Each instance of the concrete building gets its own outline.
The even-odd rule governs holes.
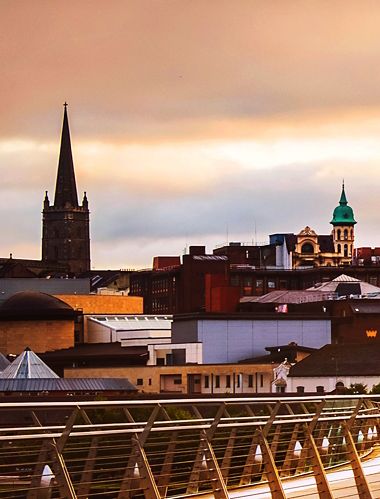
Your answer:
[[[326,344],[331,342],[331,318],[326,316],[322,310],[317,313],[288,316],[284,314],[272,313],[257,315],[249,314],[198,314],[178,315],[174,317],[172,329],[172,340],[173,344],[190,343],[202,343],[202,364],[220,364],[237,362],[250,357],[252,358],[266,354],[266,345],[285,345],[291,343],[313,348],[319,348]]]

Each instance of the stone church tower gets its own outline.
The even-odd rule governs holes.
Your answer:
[[[55,193],[54,204],[50,205],[47,190],[45,196],[43,210],[42,261],[56,263],[65,266],[68,272],[76,274],[90,270],[90,246],[88,201],[85,192],[81,206],[79,206],[75,177],[67,112],[67,106],[65,102],[59,161]]]

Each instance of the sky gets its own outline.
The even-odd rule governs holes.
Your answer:
[[[67,100],[78,193],[87,192],[91,214],[92,268],[142,268],[151,266],[153,255],[181,255],[189,245],[205,244],[209,253],[218,245],[233,241],[264,243],[272,232],[300,232],[307,224],[319,233],[330,233],[332,212],[339,201],[342,179],[356,218],[356,246],[380,246],[378,223],[380,179],[380,35],[380,3],[376,0],[80,0],[0,0],[0,222],[1,226],[0,257],[12,253],[14,258],[41,258],[41,211],[45,189],[53,199],[64,104]]]

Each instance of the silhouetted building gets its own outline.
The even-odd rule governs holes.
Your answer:
[[[52,262],[64,265],[70,273],[76,274],[90,270],[90,246],[88,201],[85,192],[81,206],[79,206],[75,177],[67,112],[67,106],[65,102],[60,152],[55,193],[54,204],[50,205],[47,190],[45,195],[43,211],[42,262]]]

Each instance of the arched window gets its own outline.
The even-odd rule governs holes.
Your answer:
[[[346,243],[344,246],[344,257],[347,257],[348,255],[348,246]]]
[[[304,253],[308,254],[312,254],[314,253],[314,249],[312,244],[310,243],[305,243],[302,245],[301,252]]]
[[[340,240],[341,238],[341,231],[339,228],[337,231],[337,239]]]
[[[344,231],[344,240],[347,240],[348,238],[348,231],[346,228]]]
[[[337,247],[337,251],[340,255],[341,251],[341,244],[338,244]]]

